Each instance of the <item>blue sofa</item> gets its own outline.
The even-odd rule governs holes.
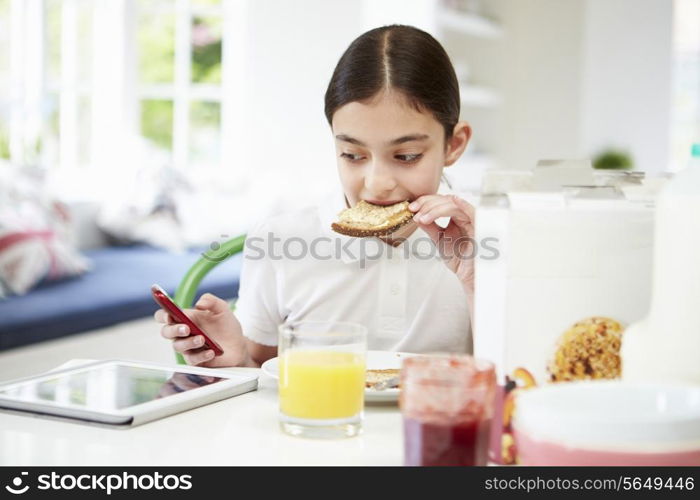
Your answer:
[[[83,252],[92,260],[93,269],[81,277],[44,284],[24,296],[0,300],[0,350],[8,349],[86,331],[153,314],[157,307],[150,294],[150,285],[158,282],[172,297],[178,284],[189,268],[198,260],[205,249],[193,250],[183,254],[176,254],[148,246],[138,245],[123,247],[104,247]],[[228,300],[237,297],[242,256],[236,255],[216,267],[202,282],[198,293],[210,292]]]

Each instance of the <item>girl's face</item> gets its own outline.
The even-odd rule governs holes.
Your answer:
[[[376,204],[387,205],[406,200],[412,201],[423,195],[435,194],[438,189],[443,168],[453,164],[466,148],[471,132],[469,126],[463,122],[458,123],[451,139],[445,143],[444,128],[429,112],[420,112],[409,106],[400,94],[391,91],[380,93],[369,101],[348,103],[337,110],[332,117],[332,130],[335,138],[338,166],[341,183],[350,206],[354,206],[361,199]]]

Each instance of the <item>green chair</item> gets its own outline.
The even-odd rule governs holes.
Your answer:
[[[195,295],[202,280],[211,270],[219,264],[232,256],[243,251],[246,235],[244,234],[227,241],[221,245],[213,244],[211,249],[204,254],[188,271],[181,281],[175,293],[174,302],[183,309],[192,307]],[[179,353],[175,353],[178,364],[186,364],[183,356]],[[232,309],[236,306],[234,302]]]

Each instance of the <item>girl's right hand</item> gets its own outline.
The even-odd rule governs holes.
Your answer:
[[[229,307],[226,301],[212,294],[206,293],[197,302],[194,309],[184,309],[187,316],[203,330],[210,337],[221,346],[224,352],[221,356],[215,358],[213,350],[203,347],[204,338],[200,335],[190,335],[190,331],[187,325],[174,322],[172,317],[163,309],[157,310],[154,316],[157,322],[165,324],[161,330],[162,337],[172,341],[174,350],[182,354],[187,364],[208,367],[246,366],[251,364],[247,348],[246,340],[242,333],[241,325]]]

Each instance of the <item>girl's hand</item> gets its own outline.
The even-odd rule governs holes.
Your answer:
[[[433,240],[448,268],[456,274],[463,285],[465,291],[471,302],[474,290],[474,255],[475,251],[474,228],[474,207],[464,200],[455,195],[442,195],[437,194],[421,196],[408,205],[410,210],[415,212],[414,220]],[[442,217],[450,217],[450,221],[446,228],[442,228],[436,224],[435,220]]]
[[[245,338],[242,333],[241,325],[229,307],[226,301],[212,294],[206,293],[200,298],[193,309],[184,309],[188,317],[221,346],[224,352],[221,356],[215,358],[213,350],[203,347],[203,335],[190,335],[189,327],[184,324],[176,324],[164,308],[157,310],[154,316],[157,322],[165,324],[161,330],[161,336],[172,341],[174,350],[182,354],[188,364],[209,367],[240,366],[250,366],[250,359]]]

